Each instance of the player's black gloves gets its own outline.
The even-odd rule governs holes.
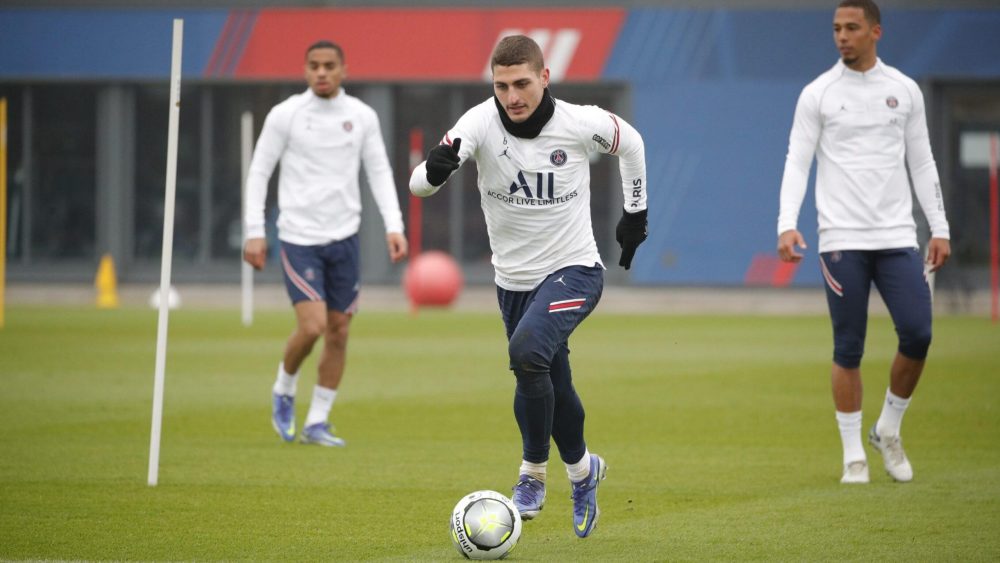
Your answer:
[[[459,167],[460,161],[458,153],[461,142],[461,138],[456,138],[451,145],[441,144],[430,150],[426,162],[426,177],[429,183],[434,186],[440,186],[447,180],[451,173]]]
[[[622,252],[619,264],[627,270],[630,269],[631,263],[637,248],[647,237],[647,210],[643,210],[635,213],[624,212],[616,227],[616,240],[620,244]]]

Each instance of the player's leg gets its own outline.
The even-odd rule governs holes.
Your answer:
[[[548,356],[547,368],[553,388],[554,406],[553,410],[552,437],[556,442],[570,478],[574,507],[573,522],[574,532],[580,537],[588,537],[593,530],[600,514],[597,502],[597,487],[606,474],[606,465],[601,457],[588,451],[584,437],[584,408],[572,384],[567,342],[574,329],[593,311],[600,299],[603,289],[603,269],[598,266],[592,267],[572,266],[558,271],[548,277],[536,290],[535,302],[538,306],[528,311],[521,323],[534,327],[532,331],[540,345],[527,363]]]
[[[834,336],[834,355],[831,370],[831,386],[843,451],[843,468],[842,483],[867,483],[869,479],[867,462],[862,440],[862,403],[863,389],[860,370],[860,364],[863,355],[867,324],[867,315],[871,282],[871,258],[866,251],[835,251],[820,254],[820,261]]]
[[[890,382],[879,419],[869,433],[869,441],[882,455],[886,470],[896,481],[905,482],[913,479],[912,467],[903,450],[900,435],[901,421],[922,373],[932,335],[932,311],[930,291],[924,274],[922,259],[916,249],[896,249],[879,252],[875,272],[875,283],[886,304],[894,323],[899,340],[899,345],[890,373]]]
[[[329,419],[346,366],[346,351],[351,318],[357,308],[360,280],[359,244],[357,234],[344,240],[326,245],[322,248],[324,289],[326,297],[326,324],[322,349],[318,364],[318,380],[303,430],[303,442],[328,446],[345,446],[345,441],[335,435]]]
[[[551,427],[551,418],[554,398],[550,378],[517,372],[512,358],[509,368],[515,372],[516,382],[513,406],[514,414],[522,439],[522,456],[518,481],[513,488],[512,500],[524,520],[534,519],[544,506],[546,490],[545,485]],[[532,305],[535,292],[522,292],[510,291],[497,287],[498,303],[503,319],[510,349],[512,338],[527,310]]]
[[[325,306],[323,302],[323,287],[314,279],[310,281],[308,273],[319,267],[321,260],[315,248],[281,242],[281,264],[287,292],[292,302],[296,317],[296,326],[286,342],[283,359],[279,366],[276,380],[272,390],[272,425],[284,441],[294,440],[295,432],[294,405],[300,366],[312,349],[316,341],[325,329]]]

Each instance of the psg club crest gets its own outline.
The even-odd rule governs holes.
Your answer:
[[[307,268],[304,272],[304,277],[309,281],[315,281],[316,277],[315,271],[311,268]]]
[[[561,149],[555,149],[550,155],[550,161],[553,165],[557,166],[561,166],[565,164],[567,160],[567,155],[565,151]]]
[[[343,122],[343,127],[346,132],[351,132],[353,128],[353,124],[352,122],[348,120]]]
[[[886,104],[889,108],[894,109],[898,106],[898,100],[894,96],[890,96],[886,98]]]
[[[830,258],[832,263],[837,263],[841,261],[842,257],[842,253],[839,251],[835,251],[831,253]]]

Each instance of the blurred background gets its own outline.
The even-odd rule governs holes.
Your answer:
[[[811,250],[797,270],[782,268],[774,254],[778,194],[794,107],[801,88],[837,61],[830,25],[837,1],[563,2],[441,2],[130,1],[5,0],[0,10],[0,96],[8,100],[7,280],[12,284],[92,284],[100,257],[111,254],[120,283],[149,285],[159,279],[167,132],[172,19],[185,19],[173,277],[180,284],[236,284],[240,279],[241,217],[240,116],[252,113],[255,139],[267,113],[278,102],[305,89],[303,65],[305,47],[323,37],[343,45],[349,72],[344,88],[373,107],[379,114],[405,218],[410,204],[408,189],[413,131],[423,134],[420,159],[465,110],[490,96],[488,57],[498,38],[513,33],[527,33],[540,43],[553,76],[552,95],[566,101],[600,105],[630,120],[645,138],[649,185],[650,233],[630,271],[608,268],[609,285],[657,288],[820,287],[812,182],[799,222]],[[959,312],[989,286],[988,134],[1000,130],[1000,7],[996,1],[888,1],[881,2],[884,35],[879,45],[880,58],[917,80],[925,96],[932,143],[942,181],[954,255],[935,283]],[[444,192],[423,202],[423,248],[446,250],[460,262],[467,284],[491,286],[493,273],[473,167],[464,167]],[[622,199],[615,157],[596,158],[592,169],[593,221],[601,254],[608,265],[618,262],[614,232]],[[404,267],[387,262],[381,220],[370,194],[364,188],[363,279],[367,285],[398,286]],[[281,282],[274,258],[256,280],[267,285]],[[276,171],[269,194],[269,237],[274,238]]]

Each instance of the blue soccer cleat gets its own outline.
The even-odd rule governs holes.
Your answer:
[[[332,434],[333,428],[327,423],[318,423],[304,427],[300,439],[301,443],[306,444],[313,444],[330,447],[345,447],[346,441]]]
[[[597,489],[600,482],[606,478],[607,467],[603,459],[594,453],[590,455],[590,472],[587,478],[581,481],[572,483],[573,519],[574,531],[578,537],[584,538],[590,535],[597,523],[600,513],[597,502]]]
[[[545,483],[534,478],[526,474],[519,475],[519,482],[512,488],[513,492],[512,501],[519,512],[522,520],[530,520],[536,517],[544,506],[545,498],[546,494]]]
[[[272,393],[272,426],[284,442],[290,442],[294,440],[295,434],[294,396]]]

